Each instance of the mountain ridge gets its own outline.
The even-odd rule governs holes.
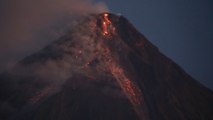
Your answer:
[[[175,63],[164,55],[151,43],[129,23],[125,17],[116,15],[109,13],[104,13],[96,15],[91,15],[82,20],[77,27],[73,29],[64,36],[59,39],[42,50],[32,55],[27,57],[20,62],[11,70],[0,75],[0,102],[0,118],[3,120],[11,119],[16,120],[25,120],[29,119],[36,120],[51,119],[56,120],[77,119],[110,120],[119,120],[117,119],[128,120],[132,119],[136,120],[140,119],[151,120],[180,119],[184,120],[199,119],[212,119],[213,103],[213,92],[196,81],[183,70]]]

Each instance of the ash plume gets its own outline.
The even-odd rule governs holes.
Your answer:
[[[51,42],[59,37],[64,35],[67,29],[77,24],[78,18],[87,14],[94,13],[98,13],[102,12],[107,11],[107,9],[104,3],[97,3],[91,0],[4,0],[0,2],[1,5],[0,10],[0,27],[1,25],[0,32],[0,72],[7,67],[12,65],[24,57],[42,48]]]

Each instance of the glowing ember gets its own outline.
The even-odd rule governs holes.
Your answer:
[[[104,17],[108,17],[108,14],[106,13],[105,12]]]

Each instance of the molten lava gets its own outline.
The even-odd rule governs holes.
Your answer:
[[[111,53],[109,48],[108,47],[104,47],[105,54],[103,54],[104,60],[107,66],[107,68],[110,72],[115,78],[118,84],[133,106],[133,108],[136,112],[139,118],[143,119],[144,117],[147,120],[149,120],[149,116],[148,118],[146,111],[144,109],[146,108],[144,102],[145,100],[143,98],[142,92],[137,84],[135,84],[133,80],[130,80],[128,76],[124,73],[124,69],[120,66],[119,65],[113,57]],[[142,107],[144,108],[141,108]]]
[[[110,15],[108,13],[104,13],[103,15],[103,19],[102,26],[103,35],[109,35],[109,31],[111,23],[111,22],[108,17]]]
[[[52,85],[48,86],[42,90],[37,92],[36,95],[31,98],[30,97],[30,102],[33,104],[37,103],[39,101],[44,97],[47,95],[53,90],[54,86],[55,85]]]
[[[111,24],[111,22],[108,17],[109,16],[106,12],[104,15],[104,20],[105,20],[107,24]]]

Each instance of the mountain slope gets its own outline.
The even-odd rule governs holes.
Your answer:
[[[106,13],[96,15],[91,15],[86,17],[80,21],[78,26],[70,31],[64,36],[42,50],[28,57],[21,61],[13,68],[5,72],[0,75],[0,119],[5,120],[9,119],[16,120],[68,120],[72,119],[77,120],[171,120],[188,120],[203,119],[208,120],[213,119],[212,110],[213,112],[213,93],[195,80],[186,73],[175,63],[165,56],[130,24],[124,17]]]

